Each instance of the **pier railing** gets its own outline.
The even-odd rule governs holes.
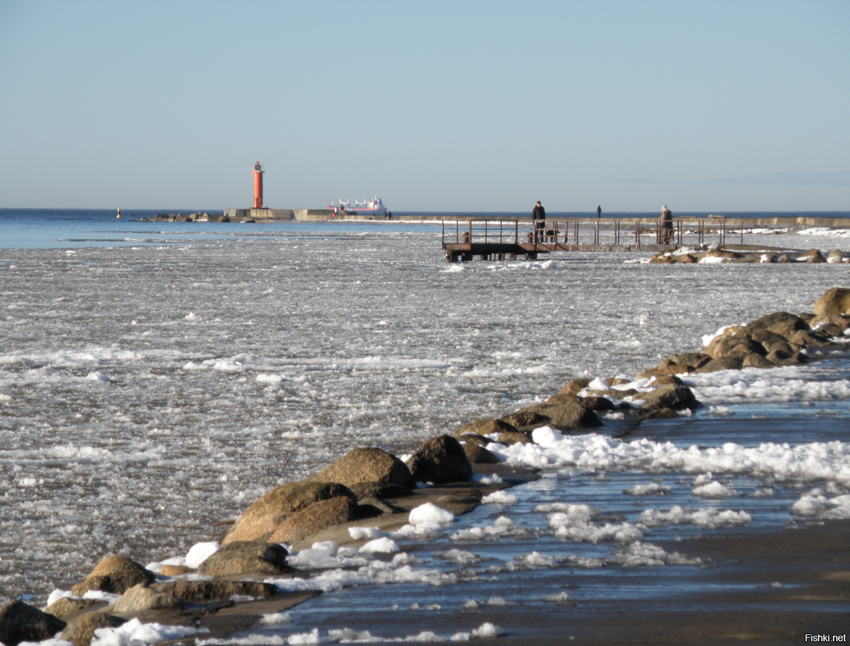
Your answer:
[[[744,220],[734,221],[722,217],[696,218],[684,216],[673,219],[672,226],[664,227],[659,218],[599,219],[547,219],[542,228],[536,228],[533,220],[458,220],[442,222],[442,241],[444,246],[448,244],[476,244],[525,245],[532,244],[550,247],[554,250],[582,247],[634,248],[664,246],[676,247],[709,244],[726,244],[728,238],[733,240],[739,236],[743,245]]]

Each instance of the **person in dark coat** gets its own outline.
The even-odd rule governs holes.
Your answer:
[[[596,210],[597,214],[597,218],[601,218],[601,214],[602,210],[601,209],[601,205],[598,205]]]
[[[546,217],[545,210],[540,201],[537,201],[532,213],[532,219],[534,223],[534,237],[535,243],[543,238],[545,230],[545,221]]]
[[[662,208],[660,219],[660,244],[669,244],[673,242],[673,226],[672,213],[665,204]]]

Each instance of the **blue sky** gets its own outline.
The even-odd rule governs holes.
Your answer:
[[[845,0],[698,2],[370,1],[250,2],[0,1],[0,207],[220,209],[251,206],[253,161],[265,163],[265,203],[273,208],[322,208],[332,200],[380,196],[393,211],[527,211],[539,198],[549,211],[658,211],[665,202],[673,211],[850,210],[850,3]]]

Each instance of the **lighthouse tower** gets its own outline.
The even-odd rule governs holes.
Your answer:
[[[254,176],[254,201],[253,208],[258,209],[263,209],[263,177],[264,171],[258,160],[254,166],[253,170]]]

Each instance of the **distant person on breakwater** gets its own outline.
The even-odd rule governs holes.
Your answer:
[[[532,219],[534,223],[534,241],[536,242],[540,239],[542,240],[544,234],[546,217],[545,210],[540,201],[537,201],[532,213]]]
[[[597,218],[601,218],[601,205],[598,205],[596,210],[597,216]]]
[[[662,244],[670,244],[673,240],[673,228],[672,213],[665,204],[663,205],[660,220],[660,225],[659,242]]]

